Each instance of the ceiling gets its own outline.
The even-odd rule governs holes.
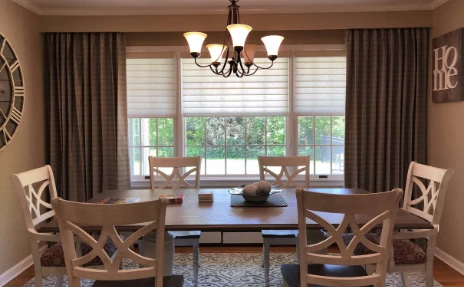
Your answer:
[[[17,3],[40,15],[163,15],[206,14],[219,14],[226,13],[230,1],[224,0],[12,0]],[[240,0],[238,4],[241,5],[241,14],[280,13],[338,12],[396,11],[421,10],[432,10],[449,0],[265,0]]]

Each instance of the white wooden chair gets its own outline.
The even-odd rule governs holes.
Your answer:
[[[72,202],[58,198],[54,198],[52,204],[58,221],[65,257],[68,282],[70,287],[81,287],[80,278],[85,278],[95,280],[94,287],[107,287],[132,286],[143,287],[147,286],[154,287],[181,287],[183,283],[183,275],[163,276],[164,242],[164,233],[167,201],[163,199],[129,204],[95,204]],[[141,237],[151,231],[157,231],[156,259],[141,256],[130,249],[131,245]],[[122,241],[117,232],[117,226],[132,224],[145,223],[147,224],[132,234],[126,239]],[[93,248],[91,252],[83,256],[78,256],[74,249],[75,241],[75,236]],[[118,250],[113,258],[107,255],[103,247],[108,236],[115,244]],[[97,256],[103,261],[105,269],[93,269],[85,267],[85,264]],[[101,227],[101,235],[98,241],[79,226]],[[122,270],[121,265],[123,258],[128,258],[139,264],[139,268]]]
[[[307,191],[297,187],[298,224],[300,235],[300,264],[283,264],[281,269],[285,284],[289,287],[326,286],[385,286],[388,261],[391,245],[393,228],[399,202],[402,195],[402,190],[398,189],[388,192],[374,194],[348,195],[327,194]],[[307,218],[326,228],[329,237],[318,243],[307,245],[305,236],[307,232]],[[339,216],[343,215],[343,220],[339,226],[335,227],[319,216],[316,212],[327,212]],[[379,243],[375,244],[367,240],[363,235],[382,223],[382,229]],[[359,241],[374,252],[368,255],[354,255],[353,252]],[[321,254],[317,252],[333,244],[338,244],[340,254]],[[342,235],[347,228],[353,229],[354,237],[350,244],[346,245],[342,239]],[[359,215],[373,217],[369,222],[360,227],[356,219]],[[373,274],[368,275],[362,266],[365,264],[375,264],[376,268]]]
[[[17,174],[12,174],[10,178],[15,187],[27,229],[29,233],[32,255],[34,263],[35,277],[35,286],[39,287],[42,286],[42,275],[57,275],[57,286],[62,286],[63,275],[66,273],[63,249],[61,244],[59,235],[48,233],[40,233],[37,231],[40,226],[48,220],[52,220],[55,215],[49,200],[57,198],[57,193],[52,168],[48,165],[43,167]],[[80,254],[86,254],[90,252],[90,246],[83,244],[78,244],[77,252]],[[40,252],[40,242],[55,243],[48,248],[43,252]],[[96,259],[90,262],[90,265],[98,268],[104,263],[100,260]],[[111,243],[106,243],[105,248],[110,254],[114,253],[114,245]]]
[[[434,229],[420,230],[402,230],[393,234],[393,246],[389,264],[389,272],[401,272],[404,287],[409,285],[408,279],[405,272],[426,272],[426,287],[433,287],[433,262],[437,237],[439,230],[439,225],[443,209],[448,183],[454,173],[452,169],[447,170],[420,164],[415,162],[411,162],[408,173],[403,204],[403,209],[433,223]],[[412,239],[427,239],[427,245],[425,251],[420,247],[410,240]],[[360,255],[369,254],[369,251],[360,245],[356,248],[355,253]],[[366,237],[373,242],[377,242],[378,238],[373,234],[367,234]],[[351,234],[344,234],[345,242],[349,242],[353,235]],[[413,200],[413,190],[420,191],[420,196]]]
[[[272,179],[271,185],[278,185],[282,188],[294,187],[297,185],[295,180],[298,175],[304,174],[304,187],[309,187],[309,171],[310,157],[308,156],[258,156],[258,160],[260,173],[260,180],[266,180],[266,175],[270,175]],[[263,244],[262,262],[265,270],[265,280],[266,286],[269,286],[269,270],[270,266],[269,255],[269,249],[276,239],[289,238],[294,240],[297,250],[297,256],[298,254],[298,230],[262,230]],[[274,168],[280,169],[277,173]]]
[[[193,157],[175,157],[167,158],[153,157],[149,156],[150,178],[151,190],[169,188],[175,189],[182,188],[189,188],[196,189],[200,188],[201,156]],[[192,242],[193,250],[193,264],[194,286],[197,286],[198,282],[199,256],[199,242],[201,234],[201,231],[175,231],[171,232],[174,238],[188,240]],[[193,185],[186,181],[186,177],[193,174],[196,176]],[[163,177],[161,181],[158,185],[156,175]],[[166,169],[172,169],[168,175]]]
[[[426,273],[426,287],[434,287],[433,270],[433,263],[437,236],[439,231],[439,225],[444,205],[447,188],[448,183],[454,173],[452,169],[442,169],[413,162],[411,162],[409,169],[407,178],[403,205],[403,209],[433,223],[434,229],[430,230],[405,230],[393,233],[393,246],[392,255],[390,259],[389,272],[401,272],[404,287],[409,285],[407,277],[404,272],[418,271],[422,271]],[[427,239],[426,251],[424,251],[409,240],[414,239],[420,239],[423,238]],[[421,192],[421,196],[412,200],[414,186]]]

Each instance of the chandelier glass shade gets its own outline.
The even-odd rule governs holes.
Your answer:
[[[236,5],[239,0],[228,0],[232,3],[228,7],[228,17],[224,40],[223,44],[210,44],[206,45],[211,57],[211,64],[203,66],[197,63],[197,58],[200,56],[203,43],[207,36],[207,34],[200,32],[188,32],[183,34],[189,45],[191,56],[195,59],[195,63],[200,67],[209,67],[214,74],[228,77],[233,74],[240,78],[244,76],[251,76],[261,69],[270,69],[273,65],[275,59],[277,59],[279,49],[284,37],[276,35],[272,35],[261,38],[265,46],[267,52],[268,58],[271,62],[268,67],[262,67],[255,64],[254,61],[256,50],[256,45],[250,44],[246,44],[246,38],[253,28],[248,25],[240,23],[240,17],[239,10],[240,6]],[[226,59],[223,61],[223,56]]]

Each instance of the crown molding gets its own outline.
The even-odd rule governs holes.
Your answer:
[[[28,0],[12,0],[12,1],[25,8],[38,15],[43,15],[42,10],[41,8],[36,5],[32,3]]]
[[[430,4],[430,10],[433,10],[446,3],[450,1],[448,0],[433,0]]]
[[[173,8],[157,9],[159,8],[136,9],[116,8],[118,9],[98,8],[41,8],[28,0],[11,0],[22,6],[39,15],[50,16],[109,16],[152,15],[198,15],[221,14],[226,14],[226,9],[185,9]],[[341,6],[322,5],[302,7],[293,7],[289,6],[281,7],[270,7],[259,9],[253,8],[244,9],[242,15],[252,14],[313,13],[331,13],[354,12],[377,12],[400,11],[409,11],[432,10],[449,1],[450,0],[433,0],[429,3],[411,3],[391,5],[351,5]]]

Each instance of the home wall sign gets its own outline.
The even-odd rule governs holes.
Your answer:
[[[464,47],[463,43],[464,39],[464,28],[459,29],[454,31],[433,39],[432,84],[432,101],[435,103],[459,101],[464,101],[464,64],[463,59],[464,51]]]
[[[5,37],[0,32],[0,150],[2,150],[10,144],[17,131],[22,118],[25,99],[25,93],[22,70],[18,59],[12,47]]]

